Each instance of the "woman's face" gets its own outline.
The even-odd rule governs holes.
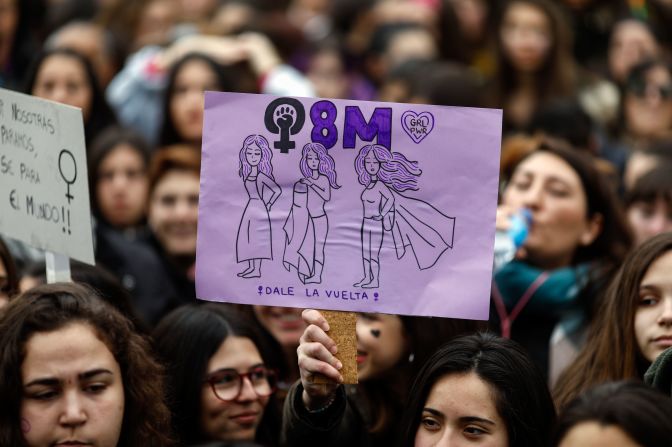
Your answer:
[[[638,137],[659,137],[672,131],[672,75],[667,69],[661,66],[655,66],[646,73],[641,84],[628,86],[624,101],[624,109],[626,124],[629,132]]]
[[[672,208],[665,199],[661,197],[657,197],[653,202],[636,202],[630,205],[627,211],[626,215],[634,234],[636,245],[639,245],[656,235],[662,233],[672,231]]]
[[[137,225],[145,215],[148,191],[148,181],[144,162],[140,154],[126,143],[122,143],[108,153],[99,166],[98,173],[98,181],[96,187],[96,194],[99,208],[102,215],[111,225],[122,228]]]
[[[570,165],[557,155],[541,151],[529,156],[518,165],[504,193],[503,204],[517,209],[528,208],[532,214],[532,222],[528,237],[524,244],[530,262],[542,268],[556,268],[570,265],[577,247],[590,245],[599,234],[601,227],[600,217],[587,218],[587,199],[579,176]]]
[[[133,46],[136,50],[147,45],[163,45],[167,43],[171,40],[171,33],[180,14],[179,6],[176,0],[151,0],[146,2],[139,15],[137,30],[133,39]]]
[[[454,10],[457,17],[461,33],[468,41],[477,42],[481,40],[487,31],[487,21],[489,10],[488,4],[483,0],[449,0],[449,3]]]
[[[421,419],[415,439],[415,447],[449,447],[470,446],[474,445],[492,447],[508,447],[508,433],[505,423],[498,413],[493,398],[494,390],[474,373],[470,372],[461,374],[449,374],[442,377],[436,382],[432,388],[422,411]]]
[[[43,447],[67,445],[93,445],[101,447],[116,447],[120,437],[125,405],[123,383],[119,365],[105,343],[100,340],[89,325],[84,323],[73,323],[54,331],[36,333],[29,338],[25,347],[26,356],[21,367],[23,394],[20,413],[22,431],[28,447]]]
[[[608,60],[610,73],[613,79],[622,84],[626,80],[629,70],[638,63],[646,59],[656,57],[659,51],[656,39],[644,24],[636,20],[626,20],[618,24],[613,31],[610,43],[608,55]]]
[[[85,68],[80,61],[73,57],[61,54],[55,54],[45,59],[38,70],[32,92],[34,96],[81,108],[84,121],[86,122],[90,115],[93,98],[93,92]]]
[[[148,222],[152,230],[166,252],[173,256],[193,256],[196,251],[197,221],[198,215],[199,183],[199,176],[193,172],[174,170],[164,175],[156,185],[150,199]]]
[[[255,305],[253,307],[255,315],[260,324],[274,337],[283,348],[295,349],[299,344],[299,340],[307,325],[301,317],[302,309],[286,307],[281,307],[261,306]]]
[[[638,305],[634,320],[635,336],[641,353],[646,360],[652,362],[666,349],[672,346],[672,251],[668,251],[651,263],[640,284]]]
[[[542,9],[530,4],[522,2],[514,2],[505,12],[500,31],[500,36],[505,55],[516,71],[524,73],[533,73],[542,68],[547,59],[553,38],[549,19]]]
[[[177,134],[187,142],[192,142],[200,140],[202,136],[204,97],[204,90],[219,90],[217,79],[211,68],[206,62],[199,60],[191,60],[183,65],[176,76],[173,94],[170,99],[170,112]]]
[[[308,78],[312,83],[318,97],[327,98],[344,98],[347,96],[349,85],[348,77],[342,60],[336,51],[325,50],[314,55],[309,64],[308,70],[306,74]]]
[[[374,152],[372,149],[364,158],[364,165],[367,172],[371,176],[375,175],[379,172],[380,168],[380,163],[376,157]]]
[[[357,354],[358,380],[366,380],[382,376],[398,364],[407,351],[407,342],[401,319],[397,316],[384,314],[359,314],[356,322],[357,346]]]
[[[308,167],[312,170],[318,170],[319,166],[319,158],[317,154],[314,151],[310,150],[306,155],[306,160]]]
[[[258,166],[261,160],[262,156],[262,150],[257,143],[253,143],[246,147],[245,153],[246,159],[248,163],[252,166]]]
[[[257,428],[262,418],[265,407],[270,397],[258,397],[249,379],[245,377],[240,393],[234,400],[225,402],[216,397],[208,383],[203,386],[201,397],[201,423],[203,431],[209,440],[230,441],[253,441]],[[246,373],[263,364],[260,354],[253,342],[249,338],[234,336],[228,336],[210,360],[207,366],[207,376],[224,369],[232,369],[241,374]]]
[[[615,425],[605,425],[601,423],[589,421],[580,423],[574,426],[562,439],[557,447],[592,446],[608,446],[631,447],[639,447],[640,445],[631,438],[619,427]]]

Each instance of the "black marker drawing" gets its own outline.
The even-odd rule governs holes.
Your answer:
[[[402,127],[404,130],[415,143],[418,144],[426,137],[430,134],[434,127],[434,117],[432,113],[428,112],[417,113],[413,111],[407,111],[402,114],[401,121]]]
[[[292,207],[285,223],[284,230],[286,235],[283,263],[288,272],[293,267],[303,283],[321,283],[325,259],[325,246],[329,228],[325,205],[331,198],[331,190],[340,188],[336,180],[335,162],[321,143],[309,143],[304,146],[300,163],[300,170],[304,177],[294,184]]]
[[[247,268],[237,275],[243,278],[257,278],[261,276],[261,264],[263,259],[273,259],[271,225],[269,211],[281,194],[281,188],[275,181],[272,173],[273,169],[271,162],[272,154],[268,141],[262,135],[250,135],[245,139],[239,154],[239,176],[243,178],[244,184],[248,197],[248,201],[240,221],[236,243],[236,254],[238,263],[247,261]]]
[[[266,109],[264,118],[265,126],[269,132],[280,135],[280,140],[273,143],[273,147],[280,150],[281,153],[287,154],[290,149],[294,149],[296,145],[294,141],[290,139],[290,135],[295,135],[301,130],[305,122],[305,110],[303,104],[299,101],[293,98],[278,98],[271,102]]]
[[[70,186],[76,181],[77,175],[77,168],[74,155],[68,149],[62,149],[59,154],[58,163],[59,171],[61,176],[67,185],[66,197],[69,204],[74,197],[70,193]]]
[[[385,232],[391,232],[398,260],[403,257],[408,246],[413,251],[418,268],[422,270],[431,268],[445,251],[453,246],[455,218],[447,216],[426,202],[399,194],[407,190],[418,190],[417,181],[422,172],[419,168],[417,162],[408,160],[400,152],[392,152],[384,146],[375,144],[363,146],[355,160],[355,169],[358,175],[358,182],[366,187],[361,195],[363,214],[361,230],[362,256],[364,277],[353,286],[365,288],[379,288],[380,264],[379,257]]]

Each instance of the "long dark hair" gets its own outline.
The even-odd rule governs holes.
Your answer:
[[[89,186],[91,206],[91,212],[96,218],[108,223],[98,207],[97,188],[99,180],[99,169],[104,160],[121,145],[124,145],[140,156],[146,176],[149,165],[151,148],[144,138],[134,130],[114,126],[106,129],[94,140],[88,154],[88,166]]]
[[[19,292],[19,278],[15,262],[7,246],[0,237],[0,263],[2,263],[6,272],[7,280],[7,284],[4,291],[10,299]]]
[[[608,182],[607,178],[598,169],[595,159],[583,152],[576,150],[548,144],[542,144],[537,151],[550,153],[559,157],[569,164],[579,177],[586,196],[587,206],[587,217],[591,218],[598,214],[602,216],[603,224],[600,233],[590,245],[579,247],[574,256],[573,263],[578,263],[599,260],[608,264],[612,267],[617,266],[622,262],[632,245],[632,236],[615,191]],[[532,152],[525,159],[537,152]]]
[[[555,3],[548,0],[514,0],[507,3],[501,10],[498,30],[502,25],[502,21],[508,9],[514,4],[523,3],[540,9],[548,19],[549,23],[552,42],[545,63],[535,75],[535,86],[538,101],[554,97],[572,96],[576,85],[576,69],[572,55],[572,48],[573,38],[567,17],[563,15],[562,10]],[[501,39],[497,39],[497,71],[495,75],[491,93],[493,104],[500,106],[504,104],[508,95],[516,89],[518,81],[515,69],[506,56]]]
[[[206,64],[215,76],[218,91],[236,91],[235,75],[233,71],[223,66],[208,56],[200,53],[189,53],[174,63],[170,69],[168,76],[167,85],[163,100],[163,114],[164,120],[161,128],[159,141],[161,146],[165,146],[183,143],[199,143],[201,142],[187,141],[178,133],[170,109],[170,104],[175,92],[176,83],[177,77],[183,66],[192,61],[200,61]]]
[[[31,65],[26,78],[26,83],[24,88],[24,92],[31,95],[34,88],[38,73],[43,63],[50,57],[56,55],[66,56],[79,62],[85,72],[92,96],[90,112],[84,124],[87,147],[100,132],[107,127],[116,124],[117,120],[113,111],[107,102],[94,69],[88,59],[79,53],[71,49],[65,48],[56,48],[45,50],[38,54]]]
[[[663,233],[652,238],[634,250],[625,260],[608,288],[599,312],[593,322],[584,348],[577,358],[560,377],[554,391],[557,407],[561,408],[583,391],[602,382],[635,378],[641,379],[648,365],[641,353],[636,341],[634,319],[637,309],[640,283],[650,265],[658,258],[672,249],[672,233]]]
[[[486,328],[483,322],[473,320],[425,317],[400,316],[405,340],[407,341],[408,350],[402,354],[400,361],[382,376],[361,382],[361,390],[368,400],[372,411],[369,430],[376,438],[393,442],[397,438],[391,439],[386,437],[398,433],[398,422],[402,415],[410,395],[408,394],[411,382],[427,359],[445,342],[459,336],[475,333]]]
[[[475,373],[478,377],[489,385],[493,391],[495,407],[506,425],[509,447],[545,446],[555,419],[555,408],[541,372],[516,342],[498,337],[492,334],[480,333],[458,338],[444,345],[427,361],[420,371],[412,387],[403,423],[404,431],[401,446],[412,446],[420,423],[422,411],[432,388],[437,381],[446,375],[455,374]]]
[[[173,417],[173,425],[180,442],[186,445],[202,443],[209,441],[203,434],[200,421],[202,412],[201,393],[209,360],[217,351],[223,342],[230,336],[244,337],[252,340],[267,365],[266,349],[256,329],[248,319],[233,308],[225,305],[210,303],[205,305],[193,304],[185,305],[173,311],[160,321],[153,333],[156,350],[167,366],[169,403]],[[276,425],[277,415],[272,414],[276,404],[271,400],[266,407],[264,417],[257,431],[257,438],[271,444],[277,441]]]
[[[633,244],[633,236],[624,216],[624,212],[614,190],[610,185],[605,175],[598,170],[595,159],[585,152],[544,142],[535,150],[527,154],[518,161],[514,170],[519,166],[521,162],[541,151],[555,155],[565,161],[575,172],[579,177],[586,198],[587,208],[587,216],[588,220],[599,214],[602,218],[602,227],[599,234],[591,244],[577,247],[572,260],[572,265],[583,263],[590,263],[591,267],[589,281],[580,294],[579,299],[586,313],[590,318],[595,310],[595,303],[619,266],[620,266]]]
[[[3,400],[0,406],[0,446],[24,446],[25,442],[21,431],[20,414],[23,385],[21,373],[21,366],[26,355],[25,346],[32,335],[38,332],[50,332],[58,330],[73,322],[80,322],[92,326],[97,336],[103,341],[119,364],[124,388],[125,408],[119,445],[134,447],[170,445],[170,415],[164,400],[163,370],[153,357],[148,342],[136,333],[132,323],[111,306],[98,297],[91,289],[79,284],[57,283],[35,287],[9,303],[0,322],[0,391]]]
[[[662,447],[669,446],[672,435],[672,424],[670,420],[672,413],[672,400],[658,391],[647,386],[640,382],[630,381],[623,381],[612,383],[606,383],[585,392],[570,403],[560,415],[552,439],[552,446],[558,446],[573,427],[583,423],[594,422],[602,426],[615,426],[622,430],[634,441],[639,445],[650,447]]]

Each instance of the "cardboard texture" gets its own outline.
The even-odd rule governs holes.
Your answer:
[[[338,347],[338,351],[336,357],[343,365],[341,372],[345,384],[358,384],[356,363],[357,345],[356,328],[357,314],[353,312],[346,312],[321,310],[321,312],[329,324],[330,328],[328,334],[336,343]],[[315,375],[313,379],[314,383],[328,383],[328,380],[323,376],[319,375]]]

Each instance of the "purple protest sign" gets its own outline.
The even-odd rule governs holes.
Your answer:
[[[203,299],[238,303],[478,319],[488,319],[502,118],[501,110],[305,98],[279,98],[273,96],[206,92],[196,272],[197,297]]]

